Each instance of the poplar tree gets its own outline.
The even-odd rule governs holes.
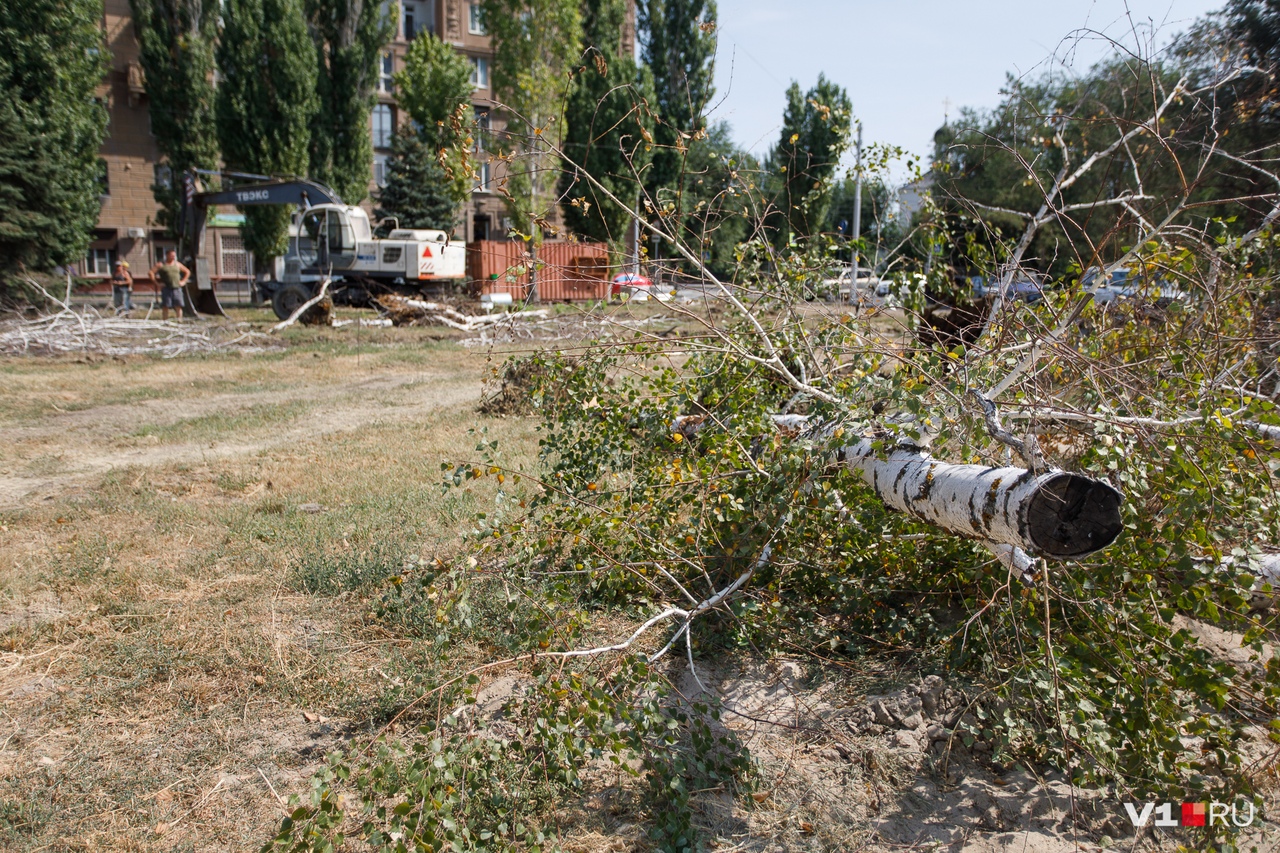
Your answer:
[[[849,141],[852,111],[851,103],[845,90],[820,74],[816,85],[803,95],[796,82],[789,87],[780,141],[770,154],[769,164],[774,190],[772,197],[775,210],[770,222],[781,244],[791,236],[807,236],[821,230],[829,200],[829,183]]]
[[[610,244],[616,261],[630,221],[630,215],[578,173],[580,169],[594,178],[625,204],[635,206],[639,177],[651,155],[652,121],[647,105],[651,91],[650,79],[622,49],[622,34],[626,11],[623,0],[584,0],[582,64],[574,71],[574,85],[567,103],[563,149],[571,164],[563,170],[560,183],[561,206],[567,225],[577,233]]]
[[[217,0],[130,0],[135,33],[140,47],[139,60],[144,76],[153,136],[162,157],[169,167],[169,181],[159,180],[151,187],[159,207],[158,222],[172,232],[176,229],[182,202],[181,175],[191,168],[214,169],[218,166],[219,154],[214,118],[214,93],[213,80],[218,8]]]
[[[478,135],[472,104],[471,66],[468,60],[451,46],[430,33],[416,37],[405,55],[404,68],[394,76],[399,106],[414,122],[421,146],[400,144],[395,147],[388,168],[394,160],[429,156],[435,164],[430,185],[417,188],[413,191],[416,196],[439,195],[439,204],[450,203],[458,207],[467,199],[475,185],[472,151]],[[428,172],[418,167],[411,167],[425,179]],[[386,191],[379,198],[385,206]]]
[[[552,205],[551,196],[558,178],[559,161],[543,142],[558,146],[562,135],[561,108],[568,84],[568,73],[577,61],[581,44],[581,18],[578,0],[482,0],[482,22],[490,36],[493,53],[491,78],[493,98],[506,108],[507,130],[493,137],[506,162],[506,176],[498,185],[516,229],[527,236],[535,249],[541,242],[544,220]]]
[[[315,82],[317,105],[311,124],[310,145],[310,177],[335,189],[347,203],[356,203],[366,197],[371,177],[372,145],[369,123],[382,56],[395,31],[394,9],[374,0],[305,0],[307,20],[316,49]]]
[[[107,67],[101,27],[102,2],[90,0],[24,0],[0,3],[0,295],[15,291],[15,278],[25,269],[41,269],[83,258],[99,214],[102,172],[98,154],[107,123],[106,110],[92,97]]]
[[[222,11],[224,26],[216,57],[221,77],[216,96],[217,127],[224,159],[229,170],[279,176],[304,176],[308,173],[310,128],[316,109],[316,50],[306,27],[301,0],[225,0]],[[247,246],[262,263],[287,249],[287,233],[291,212],[287,206],[247,207],[243,232]]]
[[[687,149],[693,139],[703,135],[707,129],[705,111],[714,91],[715,22],[717,13],[716,0],[642,0],[638,9],[643,62],[652,75],[657,116],[654,137],[653,163],[646,174],[645,187],[651,199],[660,204],[664,189],[676,189],[684,171]]]

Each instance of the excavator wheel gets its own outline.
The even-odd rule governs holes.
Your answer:
[[[277,317],[281,320],[286,320],[304,303],[312,298],[313,294],[309,288],[299,283],[288,283],[279,287],[272,296],[272,308]]]

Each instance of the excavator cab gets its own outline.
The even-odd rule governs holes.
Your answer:
[[[323,204],[310,208],[301,214],[298,231],[298,249],[299,259],[303,268],[323,271],[352,269],[357,263],[357,249],[360,241],[368,242],[371,238],[371,230],[367,215],[363,210],[357,207]]]

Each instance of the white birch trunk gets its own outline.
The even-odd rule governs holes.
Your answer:
[[[1058,560],[1079,558],[1107,547],[1123,529],[1120,512],[1122,495],[1107,483],[1063,470],[1038,474],[1017,466],[1000,468],[941,462],[918,450],[898,448],[882,459],[875,455],[870,440],[840,450],[841,462],[860,475],[886,504],[956,535],[1021,549],[1027,554]]]
[[[1034,577],[1035,560],[1027,554],[1020,548],[1011,545],[986,542],[986,546],[1001,564],[1012,572],[1016,573],[1025,580],[1029,580]]]
[[[898,447],[885,460],[876,456],[871,439],[838,450],[837,459],[869,484],[884,503],[954,535],[982,540],[1005,565],[1025,573],[1030,567],[1029,555],[1064,561],[1083,557],[1109,546],[1123,529],[1120,508],[1124,496],[1107,483],[1081,474],[1055,470],[1038,474],[1022,467],[996,467],[940,462],[919,449]],[[795,437],[811,426],[810,418],[803,415],[773,415],[772,420],[781,433]],[[678,416],[674,423],[675,430],[690,440],[712,422],[705,416]],[[830,426],[820,434],[830,436]]]

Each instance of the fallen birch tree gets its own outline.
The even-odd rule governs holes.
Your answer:
[[[887,506],[905,512],[950,534],[1015,548],[1029,555],[1058,560],[1079,559],[1108,547],[1122,531],[1121,493],[1103,480],[1061,470],[1044,470],[1043,459],[1036,468],[958,464],[938,460],[909,440],[896,440],[883,430],[881,438],[865,438],[857,444],[840,447],[833,454],[836,461],[858,475]],[[843,430],[797,415],[774,415],[771,420],[782,435],[821,444],[843,435]],[[678,416],[674,428],[685,438],[693,438],[713,421],[703,416]],[[988,429],[1004,443],[1013,441],[1023,452],[1029,452],[1024,442],[1005,433],[991,408],[987,420]]]
[[[915,257],[898,255],[884,265],[920,283],[966,288],[975,267],[996,284],[995,309],[977,322],[977,340],[921,344],[915,328],[919,303],[882,307],[874,319],[846,306],[808,302],[813,282],[836,277],[829,242],[768,231],[789,213],[749,190],[771,178],[725,164],[720,196],[700,201],[697,216],[641,191],[616,192],[544,136],[540,141],[594,197],[626,215],[718,301],[715,312],[668,304],[693,333],[538,352],[513,365],[533,379],[524,394],[540,416],[540,465],[509,470],[496,443],[482,440],[472,456],[445,463],[447,485],[468,490],[479,479],[496,479],[496,499],[475,516],[472,552],[448,574],[459,590],[487,580],[500,585],[509,623],[533,626],[517,652],[539,678],[582,677],[575,687],[554,686],[573,711],[539,717],[584,744],[604,727],[581,719],[627,720],[659,690],[615,700],[616,672],[694,676],[670,694],[673,717],[631,730],[675,732],[659,749],[707,740],[683,715],[719,664],[779,654],[853,674],[931,670],[973,686],[969,719],[948,733],[946,750],[972,748],[998,764],[1055,765],[1073,780],[1138,799],[1216,800],[1254,797],[1260,775],[1250,758],[1280,722],[1280,667],[1245,665],[1182,626],[1206,623],[1260,657],[1280,640],[1275,617],[1251,605],[1280,575],[1280,500],[1280,450],[1269,442],[1280,425],[1280,288],[1274,190],[1206,201],[1234,114],[1218,106],[1237,70],[1216,77],[1168,67],[1137,53],[1116,62],[1126,89],[1102,104],[1093,85],[1057,88],[1077,101],[1017,106],[1009,194],[1021,207],[956,202],[965,217],[954,231],[917,221]],[[702,259],[721,203],[746,193],[756,221],[722,280]],[[1175,277],[1181,294],[1161,305],[1110,286],[1110,272]],[[1026,273],[1052,274],[1039,299],[1007,300],[1007,288]],[[984,175],[971,147],[946,163],[954,175]],[[425,612],[435,613],[441,585],[436,575],[422,585]],[[1244,158],[1271,179],[1274,150]],[[681,773],[655,787],[685,791],[692,774]],[[1009,408],[1022,436],[1001,425],[997,401]],[[1237,227],[1232,215],[1248,202],[1251,222]],[[1199,850],[1211,839],[1196,833],[1179,840]],[[688,669],[671,662],[681,644]],[[805,203],[824,202],[822,183]]]
[[[911,447],[896,447],[883,458],[876,452],[875,442],[868,440],[838,452],[841,462],[860,476],[886,504],[952,534],[1015,547],[1030,555],[1058,560],[1083,558],[1110,545],[1122,530],[1121,495],[1114,487],[1095,478],[1064,471],[1034,472],[1024,468],[947,463],[933,459],[928,454]]]

